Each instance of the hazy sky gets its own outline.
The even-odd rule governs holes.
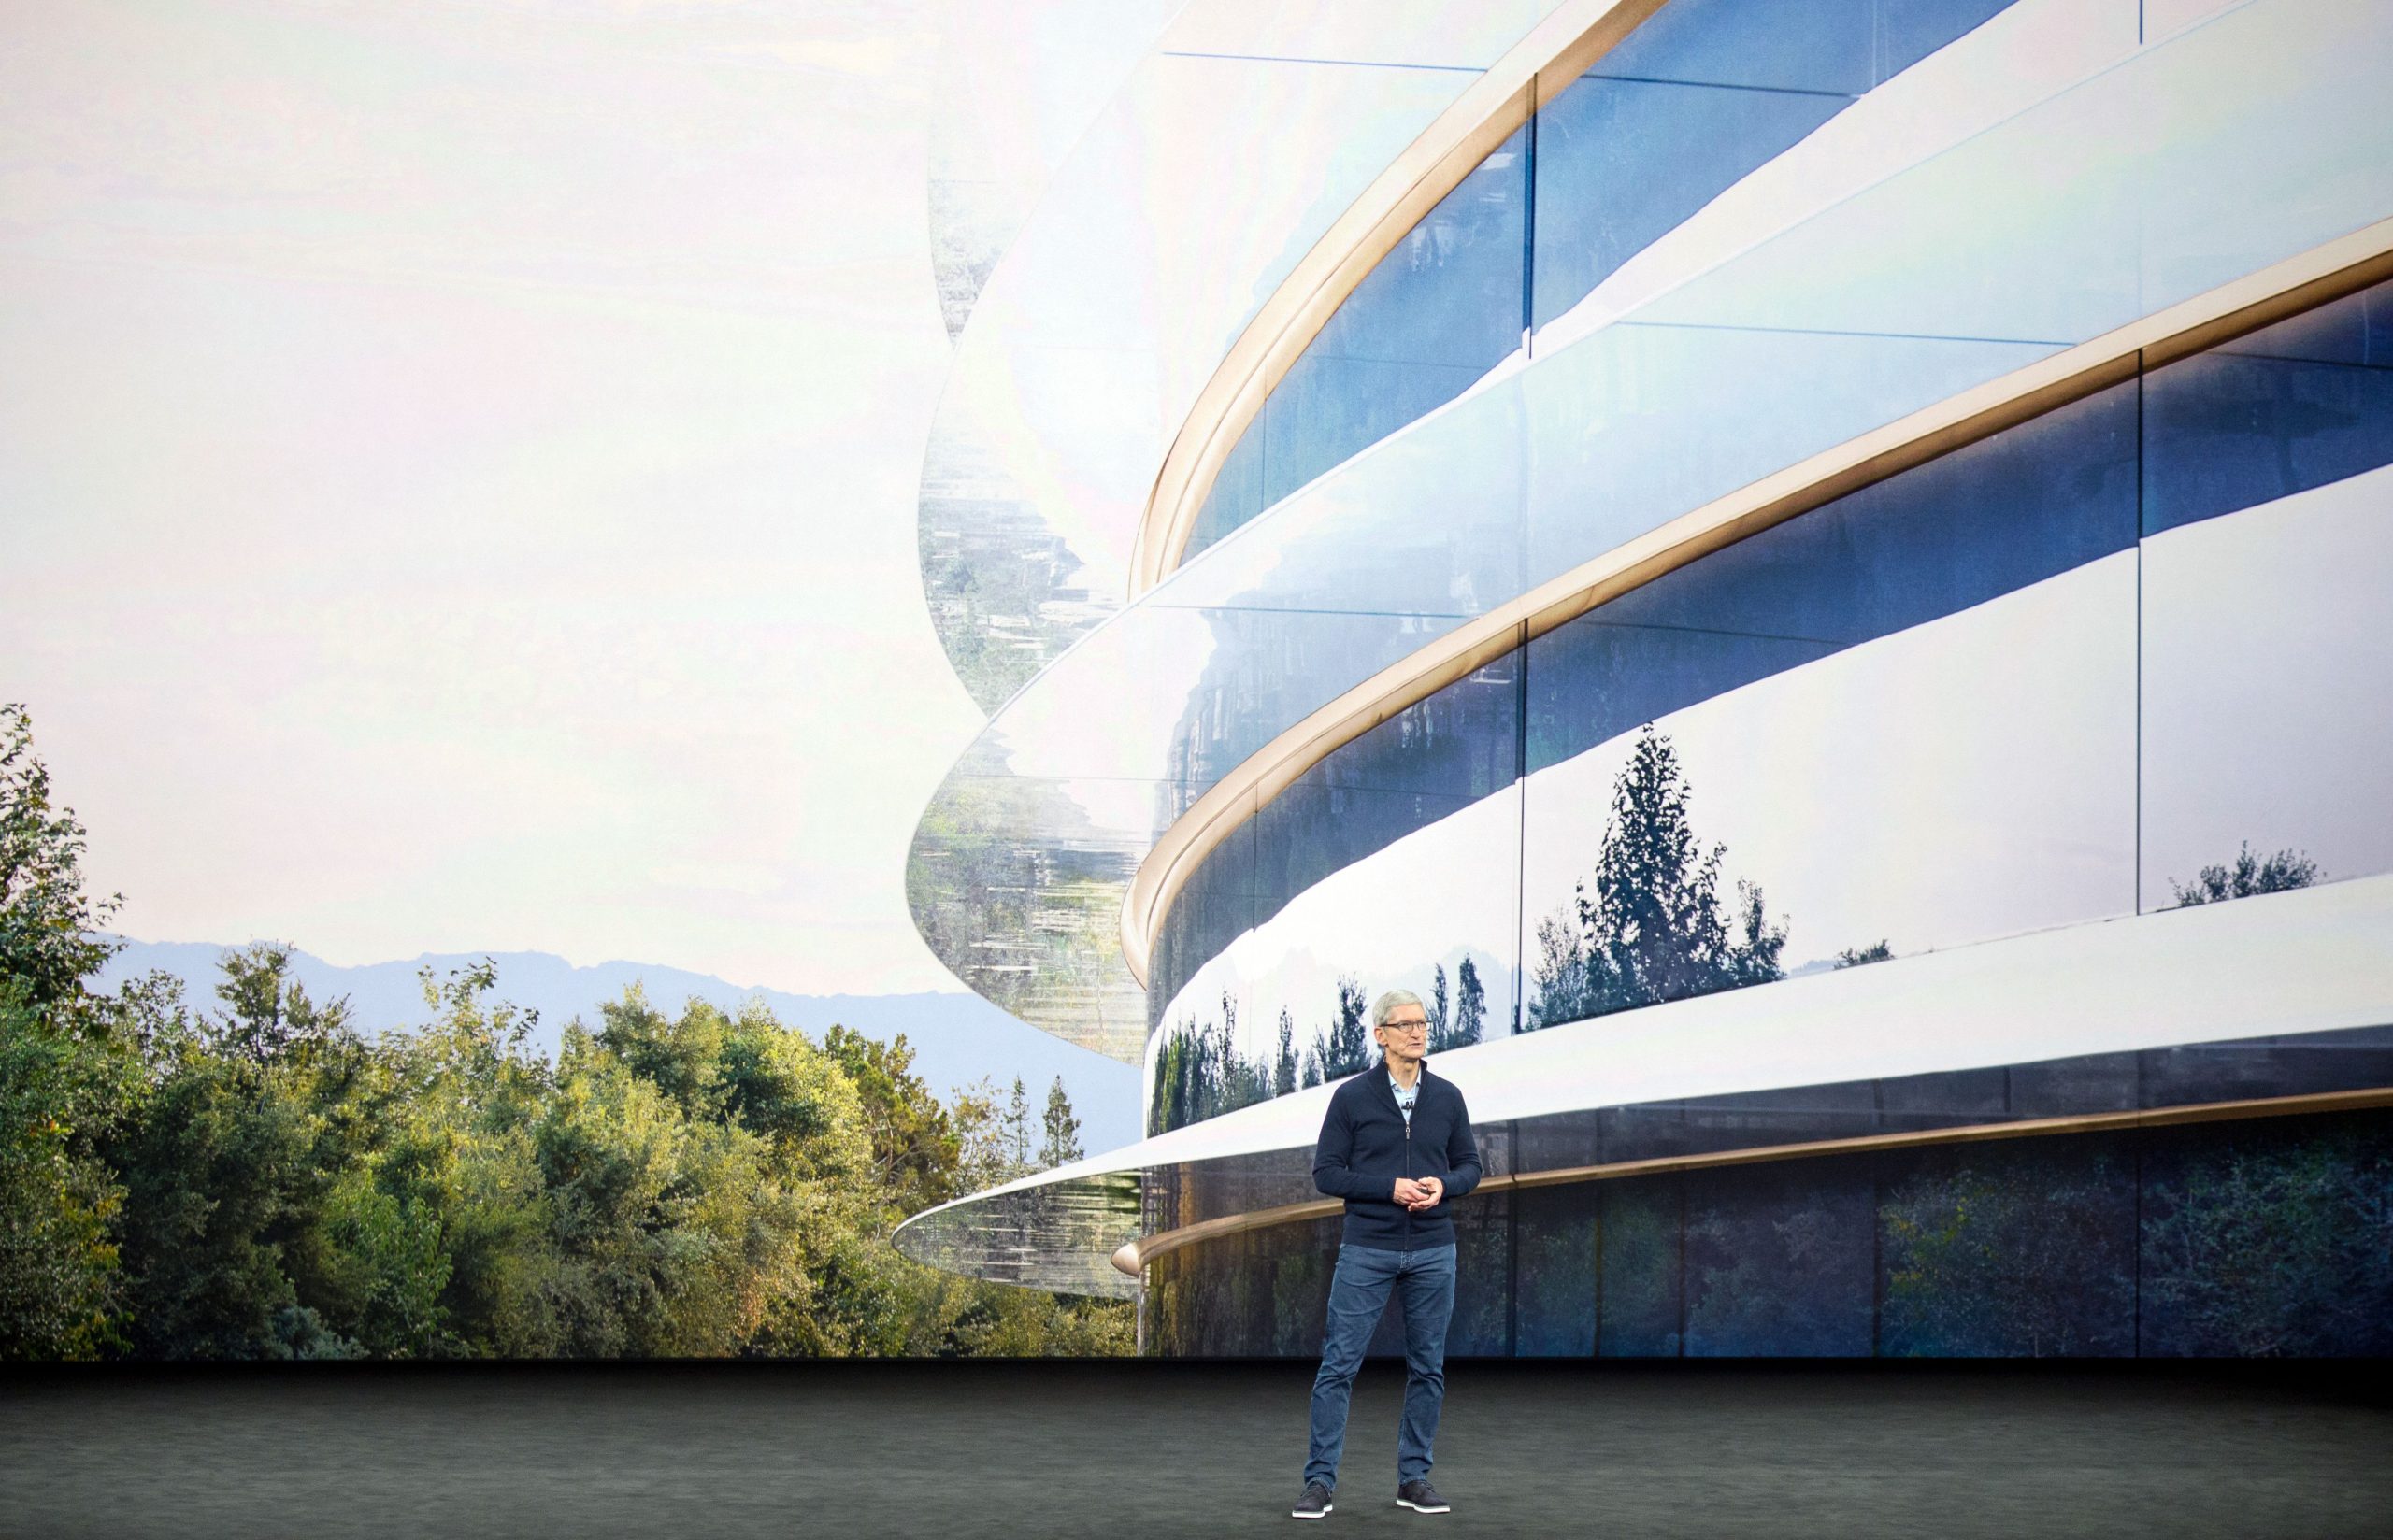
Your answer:
[[[800,991],[956,988],[915,936],[902,900],[904,849],[920,806],[978,721],[931,635],[916,575],[913,505],[922,443],[948,359],[929,267],[924,191],[927,7],[909,4],[443,5],[431,0],[136,4],[14,0],[0,27],[0,699],[26,700],[59,791],[90,825],[92,883],[125,894],[120,928],[148,939],[285,938],[341,963],[440,949],[522,948],[669,963]]]

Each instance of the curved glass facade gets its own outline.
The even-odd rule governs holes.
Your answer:
[[[2374,108],[2393,12],[2311,0],[2177,7],[1826,4],[1787,36],[1767,36],[1786,7],[1678,0],[1483,164],[1354,296],[1263,411],[1224,478],[1254,506],[1199,533],[1212,543],[1041,669],[993,719],[924,818],[909,887],[925,938],[962,977],[1038,1024],[1144,1065],[1148,1140],[909,1221],[899,1244],[944,1266],[1095,1291],[1106,1248],[1145,1264],[1141,1317],[1151,1352],[1311,1352],[1330,1254],[1306,1159],[1328,1084],[1368,1063],[1368,1001],[1392,986],[1424,997],[1441,1068],[1469,1094],[1494,1181],[1468,1205],[1456,1352],[2208,1354],[2292,1330],[2312,1352],[2377,1351],[2377,1305],[2309,1333],[2241,1284],[2278,1219],[2338,1238],[2279,1270],[2303,1300],[2393,1301],[2393,1280],[2357,1237],[2393,1191],[2393,961],[2381,943],[2393,891],[2393,121]],[[2068,33],[2077,52],[2030,60],[2028,41]],[[1664,129],[1709,112],[1700,153]],[[1991,1126],[2062,1120],[1988,1148]],[[2222,1172],[2275,1173],[2229,1199]]]
[[[1226,460],[1195,522],[1185,554],[1196,554],[1318,476],[1462,392],[1522,347],[1524,335],[1569,310],[1627,260],[1874,88],[2009,7],[2010,0],[1671,0],[1582,77],[1561,91],[1432,209],[1345,301],[1278,385]]]
[[[2162,42],[1929,163],[1890,178],[1384,441],[1240,529],[1075,646],[997,714],[974,755],[996,774],[1165,781],[1189,802],[1316,708],[1491,607],[1762,477],[2104,332],[2364,227],[2384,210],[2382,166],[2393,163],[2393,121],[2368,108],[2371,60],[2393,51],[2393,16],[2305,0],[2260,0]],[[1070,1034],[1087,1019],[1060,980],[1030,1020]],[[940,952],[967,979],[984,956]],[[2151,124],[2190,121],[2184,135],[2157,135]],[[1133,866],[1150,847],[1143,839],[1123,847]]]
[[[1460,1280],[1448,1352],[1481,1356],[1728,1357],[2006,1357],[2377,1356],[2393,1348],[2393,1274],[2372,1256],[2373,1214],[2393,1176],[2393,1115],[2374,1110],[1876,1151],[1498,1191],[1456,1217]],[[2326,1036],[2034,1062],[1985,1071],[1700,1099],[1479,1130],[1506,1170],[1551,1170],[1597,1150],[1614,1162],[1718,1149],[2224,1100],[2251,1085],[2337,1087],[2393,1080],[2393,1031],[2366,1030]],[[1316,1356],[1340,1223],[1335,1217],[1266,1228],[1168,1253],[1147,1268],[1147,1352],[1174,1356]],[[1150,1210],[1176,1217],[1236,1211],[1246,1193],[1309,1186],[1301,1153],[1150,1172]],[[2316,1248],[2294,1262],[2271,1247],[2268,1226],[2306,1224]],[[1371,1351],[1401,1356],[1394,1311]]]
[[[1468,7],[1421,0],[1280,9],[1228,0],[1188,0],[1062,161],[975,297],[932,428],[919,493],[920,557],[928,610],[958,677],[983,710],[992,710],[1122,603],[1138,517],[1162,455],[1207,379],[1261,304],[1374,177],[1551,8],[1556,0],[1488,0]]]
[[[1335,1029],[1340,977],[1435,993],[1468,956],[1505,1006],[1463,1042],[1808,971],[2166,906],[2204,867],[2232,863],[2247,845],[2315,863],[2309,881],[2393,870],[2377,766],[2393,744],[2384,714],[2344,710],[2347,690],[2393,690],[2393,648],[2372,620],[2393,570],[2392,285],[2380,285],[2106,390],[1780,524],[1597,606],[1332,752],[1210,857],[1168,917],[1150,986],[1162,1033],[1149,1057],[1154,1127],[1246,1104],[1244,1090],[1164,1092],[1172,1039],[1219,1040],[1215,1074],[1277,1061],[1281,1012],[1299,1050]],[[1671,839],[1725,857],[1699,892],[1601,891],[1651,849]],[[1653,905],[1695,902],[1705,892],[1722,916],[1712,930],[1682,922],[1673,958],[1623,948]],[[1522,932],[1474,955],[1463,939],[1506,907],[1500,879],[1516,871]],[[1435,826],[1526,777],[1503,804],[1448,832]],[[1284,921],[1293,901],[1348,867],[1368,867]],[[2221,718],[2266,724],[2249,749]],[[2237,539],[2230,516],[2266,521],[2257,540]],[[2221,759],[2268,760],[2222,784]],[[1400,911],[1415,888],[1430,919],[1408,924]],[[1739,913],[1741,880],[1762,907]],[[1392,956],[1397,936],[1428,949]]]

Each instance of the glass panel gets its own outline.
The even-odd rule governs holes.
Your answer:
[[[1491,154],[1416,225],[1349,296],[1277,385],[1210,492],[1190,537],[1188,555],[1199,552],[1269,506],[1360,450],[1460,393],[1520,344],[1526,272],[1527,131],[1525,127]]]
[[[2142,1163],[2139,1351],[2151,1356],[2383,1356],[2393,1351],[2393,1252],[2384,1245],[2384,1215],[2393,1197],[2393,1116],[2376,1111],[2336,1117],[2198,1126],[2157,1133],[2146,1145]]]
[[[1515,1352],[1512,1330],[1514,1286],[1513,1193],[1497,1191],[1465,1203],[1454,1218],[1457,1239],[1457,1281],[1455,1304],[1449,1327],[1445,1351],[1454,1357],[1511,1356]]]
[[[2393,13],[2325,0],[2260,0],[2160,44],[1985,134],[1854,197],[1647,307],[1640,319],[1680,323],[1959,337],[2082,340],[2332,239],[2382,217],[2383,167],[2393,158],[2393,121],[2365,106],[2393,35]],[[2252,223],[2256,197],[2271,206],[2265,226]]]
[[[1599,1187],[1599,1303],[1598,1351],[1601,1356],[1675,1357],[1682,1351],[1684,1256],[1684,1178],[1673,1176],[1602,1183]]]
[[[1891,1356],[2124,1356],[2136,1350],[2136,1180],[2133,1145],[2108,1138],[2068,1138],[1944,1148],[1883,1161],[1878,1218],[1879,1352]]]
[[[1874,1082],[1855,1082],[1687,1099],[1681,1105],[1684,1129],[1684,1148],[1689,1152],[1743,1149],[1869,1135],[1883,1131],[1877,1105],[1883,1092]]]
[[[2022,1118],[2056,1117],[2132,1110],[2138,1106],[2139,1064],[2137,1055],[2124,1052],[2084,1056],[2016,1066],[2007,1072],[2009,1103],[2014,1116]]]
[[[1666,522],[1819,452],[2050,354],[2045,344],[1665,326],[1623,322],[1564,349],[1526,374],[1490,390],[1522,389],[1534,460],[1528,497],[1526,560],[1532,581],[1575,568]],[[1784,389],[1788,380],[1805,381],[1799,392]]]
[[[1521,547],[1529,450],[1524,396],[1518,389],[1495,388],[1454,406],[1445,419],[1388,439],[1182,567],[1147,597],[1143,605],[1355,610],[1458,616],[1476,614],[1520,592],[1525,582]]]
[[[2384,594],[2393,591],[2393,284],[2381,286],[2149,375],[2145,384],[2148,461],[2142,569],[2142,844],[2139,898],[2147,910],[2393,870],[2393,835],[2384,767],[2393,761],[2393,713],[2357,706],[2393,696],[2393,629],[2384,625]]]
[[[2134,392],[2118,387],[1786,522],[1612,601],[1530,644],[1524,913],[1528,1020],[1535,1025],[2120,911],[2134,862]]]
[[[1358,195],[1474,78],[1470,71],[1277,59],[1196,57],[1162,50],[1145,59],[1058,170],[982,292],[959,346],[927,452],[920,514],[924,576],[933,620],[962,680],[985,710],[995,706],[1121,604],[1137,522],[1169,438],[1255,308]],[[1521,22],[1495,18],[1495,35]]]
[[[1525,1356],[1589,1356],[1596,1350],[1596,1287],[1599,1191],[1596,1184],[1584,1183],[1563,1187],[1516,1191],[1512,1196],[1516,1239],[1515,1314],[1518,1354]]]
[[[1082,778],[1169,779],[1196,795],[1320,705],[1426,645],[1455,622],[1444,617],[1155,606],[1099,631],[1057,663],[993,720],[974,752],[1023,776]]]
[[[1687,1174],[1684,1232],[1685,1351],[1688,1356],[1869,1356],[1874,1345],[1874,1179],[1868,1160],[1820,1160]]]
[[[1132,1171],[1062,1182],[933,1210],[908,1221],[892,1237],[898,1249],[912,1260],[945,1270],[1039,1290],[1111,1298],[1134,1297],[1138,1281],[1111,1266],[1111,1252],[1139,1234],[1139,1177]]]
[[[1623,263],[1877,85],[2007,7],[2008,0],[1673,0],[1540,111],[1538,121],[1534,325],[1541,326],[1581,300]]]
[[[1256,894],[1256,922],[1269,919],[1314,883],[1513,783],[1518,777],[1520,667],[1516,655],[1475,672],[1332,751],[1261,809],[1268,859]]]
[[[1598,1163],[1598,1114],[1594,1109],[1513,1120],[1516,1166],[1521,1172],[1539,1172]]]
[[[1175,1126],[1359,1070],[1374,1056],[1368,1027],[1368,1004],[1383,990],[1405,987],[1421,995],[1432,1019],[1432,1050],[1445,1051],[1504,1034],[1512,1020],[1518,885],[1519,807],[1515,787],[1469,802],[1413,792],[1301,790],[1267,806],[1256,829],[1257,892],[1269,893],[1327,867],[1337,853],[1304,848],[1311,832],[1335,830],[1339,820],[1320,815],[1319,799],[1398,804],[1407,817],[1445,801],[1456,810],[1352,864],[1335,867],[1196,971],[1162,1011],[1163,1029],[1150,1051],[1150,1083],[1174,1092],[1157,1102],[1155,1128]],[[1225,997],[1238,1004],[1235,1023],[1219,1004]]]
[[[1146,998],[1123,961],[1119,942],[1120,896],[1140,859],[1181,801],[1180,789],[1164,782],[1063,780],[956,774],[941,787],[914,834],[907,872],[907,898],[918,930],[937,956],[977,993],[1045,1030],[1129,1063],[1137,1063],[1147,1028]]]
[[[2142,1106],[2157,1107],[2393,1086],[2393,1028],[2379,1027],[2243,1041],[2177,1046],[2139,1054],[2140,1093]]]
[[[1250,794],[1242,803],[1243,820],[1200,863],[1170,906],[1156,940],[1149,972],[1148,995],[1154,1008],[1150,1029],[1162,1025],[1168,1004],[1181,994],[1197,971],[1236,939],[1257,924],[1255,887],[1257,819],[1254,800]],[[1242,1006],[1242,991],[1225,989],[1221,1017],[1233,1018]],[[1182,1116],[1157,1125],[1157,1131],[1196,1119]],[[1262,1098],[1243,1095],[1219,1110]]]
[[[1314,1200],[1321,1196],[1312,1183],[1312,1146],[1149,1167],[1145,1177],[1149,1233],[1182,1228],[1213,1219]]]
[[[1327,1300],[1336,1259],[1339,1231],[1324,1226],[1286,1226],[1291,1241],[1276,1261],[1273,1276],[1273,1334],[1270,1350],[1280,1356],[1318,1359],[1325,1349]]]
[[[1537,121],[1537,209],[1533,322],[1540,327],[1578,303],[1627,260],[1850,104],[1854,96],[1822,92],[1739,89],[1661,80],[1607,78],[1593,75],[1582,78],[1540,112]]]
[[[2146,480],[2143,533],[2151,535],[2317,488],[2393,463],[2393,284],[2383,284],[2157,371],[2145,379]]]
[[[1540,770],[1677,709],[1831,655],[1846,648],[1959,612],[2130,548],[2134,541],[2134,387],[2117,387],[1781,524],[1639,588],[1537,640],[1531,647],[1528,763]]]

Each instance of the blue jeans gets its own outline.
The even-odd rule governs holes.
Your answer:
[[[1334,1490],[1344,1438],[1352,1386],[1392,1290],[1397,1294],[1403,1313],[1408,1376],[1398,1439],[1398,1482],[1426,1477],[1444,1390],[1443,1350],[1455,1293],[1456,1248],[1452,1244],[1410,1252],[1342,1245],[1331,1283],[1323,1360],[1314,1383],[1311,1409],[1311,1444],[1304,1480]]]

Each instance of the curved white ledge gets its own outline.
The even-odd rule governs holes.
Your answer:
[[[1479,1125],[1586,1109],[1999,1066],[2060,1058],[2393,1024],[2393,876],[2378,876],[2254,898],[2080,925],[1625,1012],[1438,1055],[1436,1069],[1461,1088]],[[1049,1188],[1154,1168],[1310,1147],[1335,1086],[1301,1091],[940,1206],[910,1219],[899,1232],[980,1208],[999,1215],[1008,1199]]]

